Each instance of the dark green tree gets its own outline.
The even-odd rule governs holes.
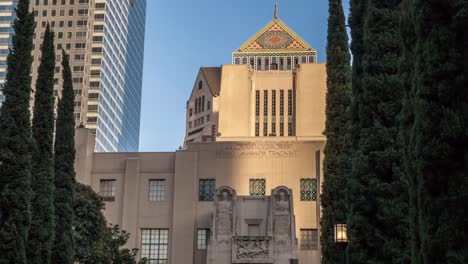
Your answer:
[[[138,251],[137,249],[130,250],[122,247],[127,243],[130,234],[121,229],[116,225],[108,225],[102,212],[103,205],[99,196],[88,186],[76,183],[75,188],[74,215],[74,237],[76,248],[75,261],[85,264],[131,264],[144,263],[144,261],[137,262],[135,259]]]
[[[352,46],[354,65],[352,80],[351,140],[353,149],[351,174],[347,183],[349,198],[348,232],[350,239],[348,250],[350,263],[408,263],[407,189],[401,174],[401,152],[398,146],[398,118],[401,108],[402,84],[398,72],[401,53],[399,33],[400,7],[401,0],[379,0],[359,1],[351,1],[351,26],[353,42]]]
[[[48,24],[44,34],[43,43],[41,49],[41,61],[38,71],[38,77],[36,81],[34,107],[32,125],[33,148],[32,151],[32,178],[31,183],[32,189],[31,210],[32,214],[27,253],[28,257],[28,263],[50,263],[51,259],[51,251],[54,239],[55,230],[54,199],[54,177],[53,154],[54,116],[54,80],[55,58],[54,35]]]
[[[26,254],[27,240],[30,222],[31,174],[31,135],[30,114],[31,72],[34,25],[34,14],[29,12],[29,0],[20,0],[17,5],[14,26],[15,34],[12,39],[12,45],[7,60],[8,69],[3,92],[7,99],[1,108],[0,123],[0,251],[0,263],[10,263],[21,264],[26,263]]]
[[[402,94],[402,110],[400,114],[399,144],[403,157],[402,172],[408,185],[408,210],[410,235],[409,238],[409,243],[411,254],[411,263],[421,263],[420,254],[419,227],[417,193],[417,176],[415,172],[415,164],[416,158],[413,149],[414,145],[414,141],[411,137],[411,130],[414,120],[413,98],[412,81],[414,77],[415,59],[414,55],[417,38],[415,31],[412,15],[410,1],[406,0],[402,2],[402,10],[400,24],[400,33],[402,48],[402,54],[399,73],[403,85]]]
[[[407,56],[405,61],[414,61],[410,69],[411,74],[404,75],[407,94],[402,119],[406,121],[402,127],[402,134],[407,143],[405,151],[405,165],[407,178],[411,179],[409,189],[413,192],[412,215],[411,220],[414,231],[412,239],[413,263],[468,263],[468,208],[466,204],[468,197],[468,59],[466,51],[468,44],[468,2],[463,0],[446,1],[438,0],[407,0],[406,18],[402,22],[403,51]],[[402,72],[408,70],[402,66]],[[407,35],[409,29],[413,34]]]
[[[56,126],[55,141],[54,171],[55,183],[54,203],[55,207],[55,220],[57,224],[55,230],[56,236],[53,248],[52,259],[52,263],[73,263],[74,259],[73,220],[73,205],[74,197],[75,175],[74,165],[75,157],[75,143],[74,96],[72,80],[72,76],[69,63],[69,56],[62,50],[62,77],[63,81],[62,96],[58,103]]]
[[[327,84],[326,107],[326,125],[324,134],[326,135],[327,141],[324,150],[324,175],[323,192],[321,198],[322,211],[321,226],[322,263],[337,263],[344,252],[344,248],[339,248],[334,239],[334,228],[335,224],[342,224],[346,223],[346,211],[345,194],[344,192],[346,185],[348,150],[347,137],[349,121],[349,108],[351,100],[351,76],[350,57],[348,45],[348,37],[346,29],[344,13],[341,0],[329,0],[329,7],[328,28],[327,43]]]

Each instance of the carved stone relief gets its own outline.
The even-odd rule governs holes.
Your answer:
[[[235,241],[236,251],[236,258],[240,260],[245,259],[267,259],[269,256],[269,240],[263,239],[240,239]]]

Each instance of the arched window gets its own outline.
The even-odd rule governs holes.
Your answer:
[[[198,89],[202,89],[203,84],[201,80],[200,82],[199,80]]]

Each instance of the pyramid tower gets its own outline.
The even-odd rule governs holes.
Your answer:
[[[250,64],[254,70],[294,70],[301,63],[315,63],[317,60],[316,50],[307,43],[292,30],[282,21],[278,17],[278,11],[276,6],[274,19],[265,26],[233,53],[232,59],[233,64]]]

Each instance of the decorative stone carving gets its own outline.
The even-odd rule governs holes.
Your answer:
[[[255,238],[251,239],[239,239],[235,241],[235,245],[237,249],[236,254],[237,259],[264,259],[269,257],[269,240],[264,239],[258,239]]]
[[[227,235],[231,234],[232,230],[232,195],[229,189],[222,189],[220,190],[219,190],[217,195],[218,199],[218,216],[217,214],[218,223],[217,228],[218,226],[218,235]]]

